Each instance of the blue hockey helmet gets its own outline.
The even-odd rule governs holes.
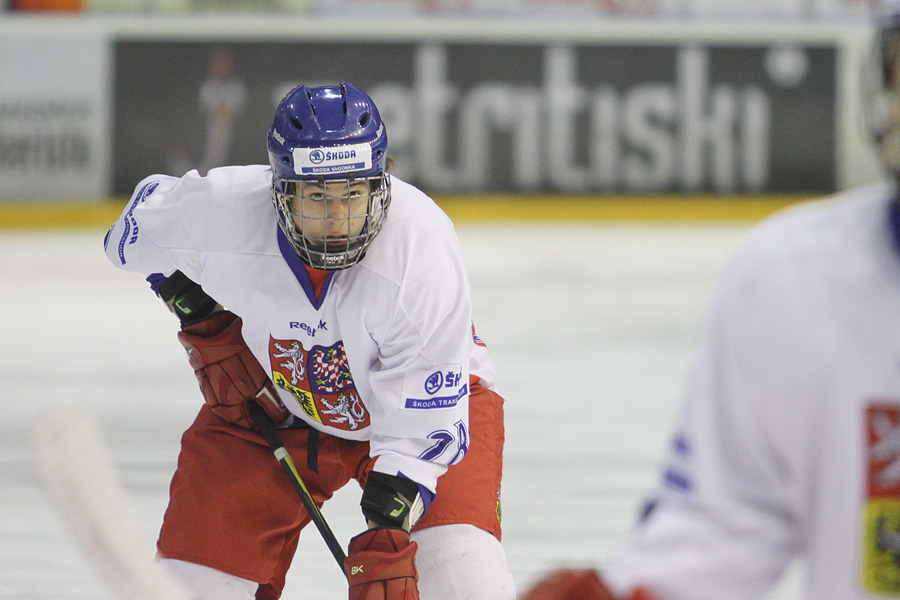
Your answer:
[[[343,269],[359,262],[382,227],[390,202],[390,178],[386,175],[387,155],[387,133],[377,108],[370,97],[352,84],[345,82],[339,85],[313,88],[302,85],[295,87],[280,101],[267,137],[268,152],[273,175],[272,194],[280,226],[300,259],[309,266],[325,270]],[[320,215],[317,225],[313,214],[302,212],[304,190],[315,189],[315,193],[331,202],[358,202],[362,194],[360,181],[367,184],[367,209],[362,219],[358,215],[337,227],[335,221],[340,217]],[[340,230],[340,234],[322,235],[324,229],[331,231]]]
[[[274,120],[268,134],[268,149],[271,166],[276,177],[288,180],[374,176],[384,171],[387,158],[387,135],[379,113],[372,99],[365,92],[345,81],[338,86],[312,88],[302,85],[295,87],[282,99],[276,111]]]

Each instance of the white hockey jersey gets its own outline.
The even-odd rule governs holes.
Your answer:
[[[721,282],[664,473],[656,508],[604,568],[604,576],[618,592],[643,583],[663,600],[740,600],[761,598],[795,556],[803,557],[807,575],[806,597],[812,600],[858,600],[900,596],[900,273],[899,220],[891,202],[893,191],[879,185],[790,209],[757,226],[730,264]]]
[[[393,475],[400,474],[434,491],[438,477],[452,464],[461,460],[468,446],[468,400],[470,377],[488,387],[493,386],[493,369],[486,350],[473,334],[469,283],[452,222],[424,193],[394,177],[392,181],[392,202],[385,225],[358,266],[331,273],[317,299],[307,272],[279,229],[270,196],[271,174],[267,165],[215,168],[202,178],[195,170],[180,178],[156,175],[143,180],[105,240],[106,254],[116,267],[148,274],[180,271],[202,286],[207,293],[243,319],[243,335],[250,349],[271,377],[285,405],[294,415],[320,431],[350,440],[368,440],[377,471]]]

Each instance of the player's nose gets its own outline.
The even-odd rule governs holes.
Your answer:
[[[326,215],[328,219],[338,219],[347,218],[349,215],[349,199],[338,198],[340,199],[329,199],[326,209]]]

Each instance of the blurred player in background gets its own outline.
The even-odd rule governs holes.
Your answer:
[[[200,86],[198,104],[206,119],[203,149],[199,164],[199,172],[205,173],[212,168],[226,165],[232,150],[236,117],[245,108],[247,101],[246,84],[234,74],[234,51],[226,47],[216,47],[213,52],[207,77]]]
[[[237,128],[238,118],[247,105],[247,85],[235,72],[235,57],[234,50],[226,46],[219,46],[213,49],[206,77],[200,85],[197,101],[197,108],[204,118],[204,127],[201,135],[195,137],[201,142],[200,150],[191,151],[187,148],[179,146],[170,149],[167,154],[167,162],[170,172],[184,173],[194,167],[202,174],[207,173],[209,169],[227,165],[233,150],[233,142]],[[190,154],[200,155],[194,159]]]
[[[181,321],[180,341],[187,350],[206,402],[185,435],[157,548],[164,564],[205,600],[278,599],[302,529],[311,520],[248,413],[247,400],[254,397],[281,428],[280,436],[318,505],[353,478],[361,484],[362,532],[351,540],[345,566],[351,600],[514,600],[515,591],[500,542],[499,499],[503,437],[503,399],[493,391],[494,375],[488,352],[472,328],[468,279],[452,223],[425,194],[388,174],[387,132],[372,98],[348,82],[335,87],[294,87],[279,104],[267,138],[270,164],[217,168],[202,177],[194,170],[179,178],[155,174],[142,182],[105,241],[107,256],[117,267],[142,272]]]
[[[900,597],[900,206],[895,184],[855,190],[784,211],[755,227],[720,281],[664,471],[662,485],[644,520],[601,570],[555,570],[523,596],[527,600],[746,600],[764,597],[796,556],[805,560],[806,598],[813,600],[854,600]],[[868,127],[887,171],[900,182],[900,8],[885,6],[879,18],[879,34],[865,92]]]

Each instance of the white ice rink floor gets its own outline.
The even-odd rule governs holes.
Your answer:
[[[520,591],[545,570],[557,564],[599,564],[632,528],[641,501],[652,488],[715,279],[745,230],[746,226],[514,225],[462,224],[458,228],[471,279],[476,327],[492,352],[506,406],[507,439],[503,491],[504,545]],[[176,323],[140,276],[115,270],[102,253],[102,231],[0,234],[0,581],[0,598],[22,600],[114,600],[61,527],[59,518],[41,493],[30,457],[29,430],[52,407],[73,406],[99,421],[142,532],[151,551],[160,523],[183,429],[191,422],[201,401],[194,378],[175,339]],[[343,577],[314,528],[305,531],[283,597],[287,600],[334,600],[346,597]],[[363,527],[358,505],[359,489],[352,483],[327,504],[322,512],[343,544]],[[769,600],[794,600],[800,597],[796,568]],[[67,456],[59,456],[59,469],[66,469]]]

